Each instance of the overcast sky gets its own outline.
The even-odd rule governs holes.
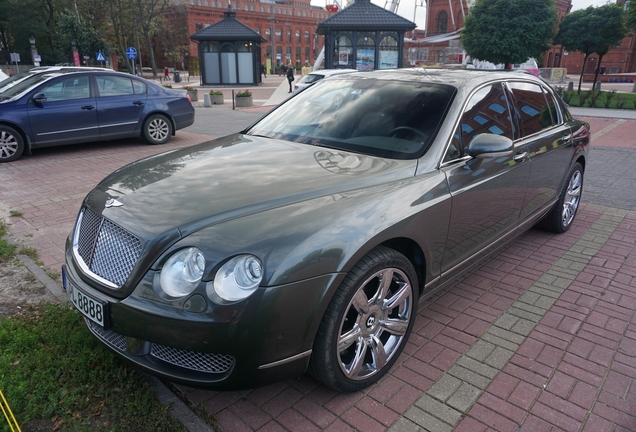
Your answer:
[[[418,25],[418,29],[424,29],[426,18],[426,13],[425,8],[420,6],[423,2],[423,0],[399,0],[399,7],[397,13],[407,19],[416,22]],[[572,10],[583,9],[589,6],[601,6],[609,2],[607,0],[572,0]],[[333,3],[333,0],[312,0],[311,3],[323,7],[328,3]],[[385,8],[386,0],[372,0],[372,3]],[[346,0],[338,0],[342,4],[346,3]],[[608,0],[612,3],[615,3],[615,0]],[[417,3],[418,7],[414,7]]]

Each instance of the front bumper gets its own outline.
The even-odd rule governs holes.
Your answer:
[[[332,274],[286,285],[260,289],[246,300],[230,305],[220,306],[208,301],[211,306],[203,313],[191,312],[135,296],[138,292],[143,291],[152,280],[152,274],[145,277],[131,296],[121,300],[105,294],[82,279],[68,249],[66,264],[63,270],[66,289],[69,285],[106,305],[105,328],[85,318],[89,330],[112,351],[150,373],[167,380],[197,387],[221,390],[232,390],[256,387],[303,374],[307,368],[315,334],[333,289],[340,281],[342,275]]]

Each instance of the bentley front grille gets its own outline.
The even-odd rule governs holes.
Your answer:
[[[119,288],[124,284],[140,255],[142,247],[140,240],[129,232],[110,221],[98,215],[90,209],[85,208],[78,219],[75,233],[73,246],[77,258],[82,261],[89,273],[113,284],[115,288]]]

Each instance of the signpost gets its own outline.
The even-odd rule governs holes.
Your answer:
[[[99,63],[100,61],[100,66],[103,66],[103,62],[106,60],[103,52],[97,52],[96,55],[96,59]]]
[[[136,75],[136,64],[135,59],[137,55],[137,51],[136,50],[134,47],[128,47],[126,50],[126,54],[128,58],[132,60],[133,70],[133,74]]]
[[[19,68],[20,56],[20,55],[21,54],[13,52],[15,53],[10,53],[10,57],[11,61],[15,63],[17,71],[18,74],[20,72]]]

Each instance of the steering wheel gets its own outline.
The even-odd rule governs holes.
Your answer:
[[[427,134],[415,128],[407,126],[401,126],[393,129],[389,134],[390,138],[402,131],[409,131],[422,138],[422,142],[425,142],[428,138]]]

